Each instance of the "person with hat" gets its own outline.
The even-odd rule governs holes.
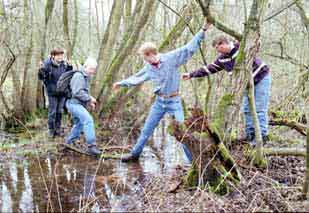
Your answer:
[[[50,55],[44,62],[41,62],[38,74],[38,78],[43,81],[44,84],[47,91],[48,99],[48,136],[52,138],[56,136],[61,136],[64,134],[61,130],[61,124],[63,109],[64,111],[65,98],[62,94],[58,94],[56,91],[57,86],[57,82],[62,74],[73,69],[72,65],[69,64],[65,59],[64,54],[64,50],[61,48],[55,48],[51,50]]]

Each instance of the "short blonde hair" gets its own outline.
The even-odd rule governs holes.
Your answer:
[[[138,50],[138,54],[143,55],[145,55],[147,53],[152,53],[156,55],[158,52],[157,46],[154,43],[150,42],[145,42],[145,43],[141,45],[141,46]]]

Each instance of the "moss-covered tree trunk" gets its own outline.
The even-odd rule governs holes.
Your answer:
[[[230,188],[230,183],[235,185],[241,180],[241,176],[237,168],[237,166],[229,152],[221,141],[219,136],[216,131],[208,123],[207,117],[203,114],[202,110],[195,109],[191,112],[191,116],[186,120],[184,124],[180,124],[175,121],[173,121],[169,127],[169,133],[175,137],[181,143],[186,145],[190,151],[193,159],[191,168],[186,177],[186,183],[190,186],[197,186],[202,187],[209,186],[212,191],[219,194],[226,194]]]
[[[253,1],[248,21],[247,21],[244,35],[242,43],[245,44],[244,53],[245,51],[245,57],[244,61],[245,69],[248,74],[249,78],[248,89],[248,97],[250,110],[255,130],[255,139],[257,144],[256,147],[256,154],[254,157],[254,163],[258,166],[265,166],[265,160],[263,154],[263,150],[262,152],[263,145],[260,126],[256,110],[254,92],[254,84],[252,72],[252,68],[253,62],[256,57],[257,53],[259,49],[260,39],[260,23],[264,13],[267,4],[267,0],[263,0],[259,1]]]
[[[106,70],[110,63],[114,53],[114,48],[116,44],[117,38],[119,34],[119,29],[123,12],[123,1],[118,0],[120,1],[113,1],[113,5],[112,8],[111,13],[107,27],[104,33],[99,52],[98,61],[98,71],[96,75],[92,81],[91,90],[92,88],[92,95],[97,96],[105,74]],[[141,2],[137,3],[141,5]]]
[[[111,92],[111,88],[115,78],[117,75],[119,71],[121,66],[132,50],[132,49],[138,40],[141,35],[141,32],[145,26],[149,17],[149,15],[154,8],[154,5],[155,1],[153,0],[147,0],[144,4],[142,10],[142,11],[136,24],[128,38],[126,38],[118,53],[114,56],[104,76],[104,79],[97,98],[99,101],[99,108],[101,108],[108,98]]]

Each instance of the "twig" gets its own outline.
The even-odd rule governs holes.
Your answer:
[[[266,22],[278,15],[287,9],[294,5],[297,1],[298,0],[295,0],[291,2],[285,6],[281,8],[277,11],[274,13],[273,13],[263,20],[263,22]]]

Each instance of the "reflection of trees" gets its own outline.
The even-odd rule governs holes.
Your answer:
[[[124,202],[128,202],[133,205],[134,198],[122,196],[129,193],[129,189],[136,189],[140,187],[140,182],[144,182],[143,168],[138,164],[123,164],[118,168],[114,161],[108,161],[102,162],[88,158],[75,158],[70,160],[66,159],[62,161],[54,160],[37,161],[32,159],[28,165],[26,164],[17,167],[16,164],[12,164],[10,169],[6,169],[3,173],[0,184],[0,212],[12,212],[50,211],[55,212],[66,211],[104,211],[120,209]]]

